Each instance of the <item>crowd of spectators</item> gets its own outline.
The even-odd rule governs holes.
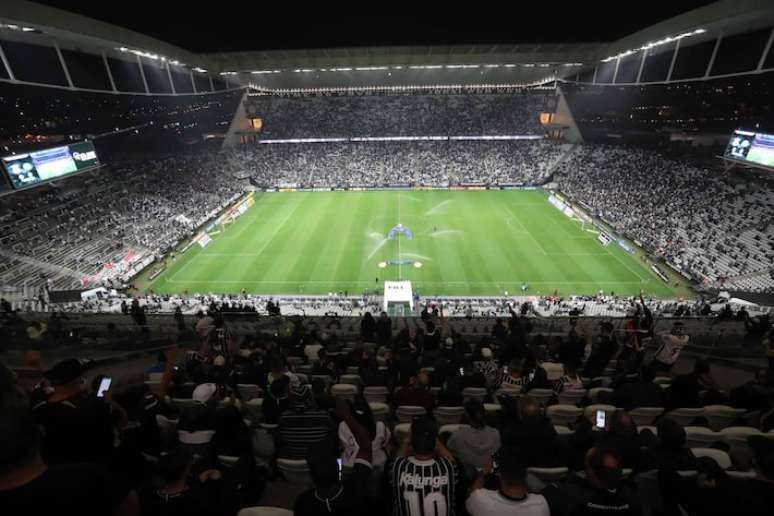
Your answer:
[[[39,383],[25,391],[11,371],[0,367],[0,505],[11,513],[42,514],[64,509],[77,514],[232,515],[280,491],[295,487],[294,514],[417,514],[417,509],[440,516],[521,514],[560,515],[623,514],[769,514],[774,498],[774,369],[762,369],[751,379],[723,388],[709,363],[700,359],[680,373],[673,371],[689,338],[678,324],[656,333],[649,308],[642,302],[631,312],[621,333],[604,321],[595,329],[572,327],[568,333],[547,338],[532,333],[529,322],[516,312],[495,323],[487,337],[470,340],[447,329],[446,320],[433,310],[422,311],[423,324],[413,331],[396,329],[387,315],[362,317],[359,340],[322,340],[299,325],[289,334],[234,336],[217,310],[198,319],[184,355],[175,346],[162,353],[147,371],[147,380],[107,378],[72,358],[45,370]]]
[[[297,97],[253,96],[248,98],[248,111],[262,119],[262,137],[267,139],[403,136],[543,135],[544,131],[539,122],[539,113],[544,110],[550,96],[542,92],[524,92],[513,94],[418,94],[351,96],[301,96]]]
[[[22,258],[0,268],[0,284],[9,285],[26,280],[31,285],[39,284],[49,286],[45,278],[51,278],[51,287],[68,288],[82,285],[81,279],[114,275],[123,260],[138,261],[146,257],[161,256],[183,239],[190,236],[215,211],[221,210],[243,193],[247,182],[233,179],[241,165],[222,153],[204,153],[129,164],[117,164],[99,172],[92,177],[73,178],[64,189],[22,192],[6,198],[0,209],[0,246]]]
[[[512,141],[382,142],[346,143],[266,144],[240,151],[247,166],[255,171],[252,181],[260,186],[329,187],[404,185],[434,185],[445,186],[465,183],[538,185],[546,182],[553,166],[568,148],[549,141]]]
[[[768,184],[749,181],[735,183],[728,177],[692,164],[667,158],[652,150],[604,145],[582,145],[557,167],[555,178],[564,193],[588,206],[622,233],[641,243],[656,256],[662,258],[698,281],[713,286],[770,292],[774,290],[774,279],[771,275],[771,265],[774,261],[774,222],[771,215],[774,204],[774,192]]]

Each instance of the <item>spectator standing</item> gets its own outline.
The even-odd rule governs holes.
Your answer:
[[[278,438],[280,443],[278,447],[280,457],[288,459],[299,460],[305,460],[310,447],[325,440],[333,447],[332,435],[335,435],[333,422],[327,412],[318,409],[314,403],[311,390],[305,385],[291,383],[288,409],[279,418]]]

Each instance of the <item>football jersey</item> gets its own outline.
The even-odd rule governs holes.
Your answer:
[[[454,516],[455,510],[457,473],[455,463],[445,458],[439,458],[427,460],[419,460],[413,457],[397,458],[393,466],[391,481],[393,488],[393,516]]]

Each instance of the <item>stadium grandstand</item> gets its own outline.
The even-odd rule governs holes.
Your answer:
[[[0,513],[166,516],[390,515],[394,516],[769,515],[774,509],[774,6],[770,0],[696,1],[610,9],[610,23],[588,18],[588,6],[530,10],[515,20],[492,19],[477,33],[474,12],[459,31],[437,19],[368,16],[309,21],[204,4],[150,17],[139,5],[120,13],[67,0],[4,0],[0,5]]]

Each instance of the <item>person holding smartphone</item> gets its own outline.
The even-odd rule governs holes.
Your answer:
[[[338,399],[335,414],[350,431],[358,447],[351,474],[347,480],[341,480],[341,457],[337,456],[335,449],[328,441],[320,442],[309,449],[306,458],[315,487],[301,493],[296,500],[292,513],[296,516],[340,515],[350,515],[369,514],[369,508],[367,502],[368,484],[371,477],[372,459],[372,441],[368,432],[353,414],[350,405],[344,400]]]
[[[86,393],[84,380],[85,368],[81,362],[76,359],[68,359],[58,363],[43,374],[50,386],[46,399],[33,407],[33,412],[38,423],[44,427],[46,438],[43,442],[42,455],[48,464],[57,464],[79,462],[92,462],[109,455],[113,447],[113,418],[110,404],[103,397],[91,396]]]

